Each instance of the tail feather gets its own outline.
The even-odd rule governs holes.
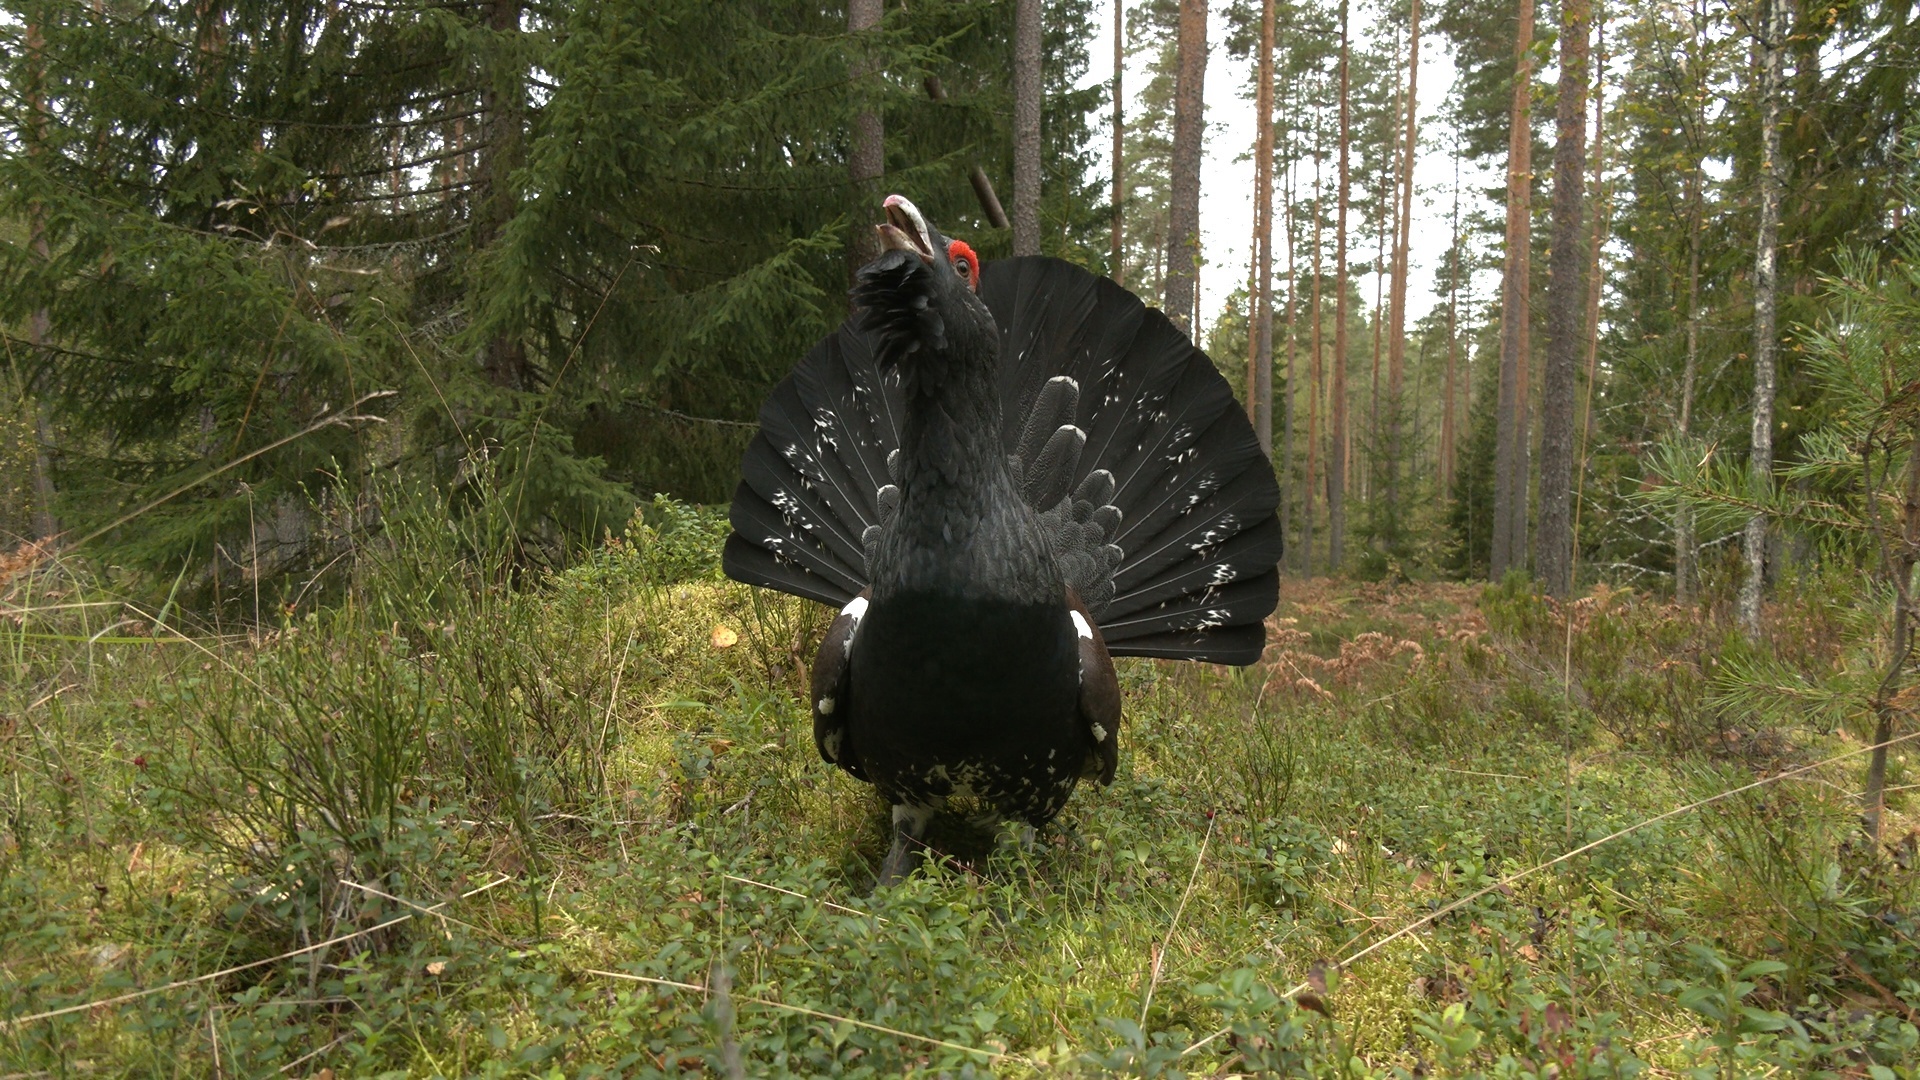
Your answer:
[[[1180,596],[1192,596],[1196,604],[1204,605],[1206,590],[1257,578],[1272,570],[1276,560],[1269,557],[1279,543],[1278,521],[1266,519],[1220,543],[1199,559],[1188,559],[1175,563],[1114,597],[1103,617],[1102,623],[1128,617]]]
[[[1148,539],[1119,541],[1128,557],[1115,575],[1117,595],[1128,594],[1185,562],[1215,562],[1224,557],[1222,545],[1247,533],[1271,515],[1260,476],[1245,473],[1208,492],[1183,515],[1172,518]],[[1265,560],[1256,568],[1264,569],[1278,563],[1277,530],[1267,546],[1240,553],[1239,557]]]
[[[791,515],[774,508],[743,482],[736,490],[729,518],[734,531],[723,551],[723,569],[735,579],[809,596],[824,590],[850,598],[865,586],[861,576],[833,553]],[[773,563],[756,562],[752,568],[739,563],[746,548],[732,543],[737,540],[765,554]]]
[[[864,530],[880,523],[879,488],[888,482],[886,456],[899,443],[897,385],[891,389],[876,366],[867,335],[846,325],[811,350],[792,376],[781,383],[760,410],[761,430],[746,451],[731,514],[734,535],[723,553],[723,564],[730,577],[833,603],[846,603],[866,585]]]
[[[1276,518],[1279,487],[1244,414],[1209,359],[1162,315],[1119,286],[1056,259],[1019,258],[986,265],[979,289],[1000,330],[1004,445],[1056,545],[1113,653],[1245,664],[1258,659],[1264,640],[1263,620],[1276,604],[1282,539]],[[874,354],[874,339],[850,322],[811,351],[761,411],[762,430],[748,451],[725,560],[730,576],[830,603],[843,603],[865,586],[865,542],[886,519],[879,492],[892,482],[886,456],[899,445],[902,391]],[[900,317],[927,318],[918,308]]]

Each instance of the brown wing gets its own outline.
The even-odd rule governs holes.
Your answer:
[[[824,761],[837,765],[858,779],[867,780],[852,746],[847,725],[852,688],[850,655],[854,639],[866,610],[871,590],[865,589],[844,607],[830,625],[816,653],[812,670],[812,706],[816,746]]]
[[[1118,757],[1118,731],[1121,719],[1121,697],[1115,668],[1099,628],[1076,593],[1069,588],[1068,601],[1078,639],[1080,662],[1079,714],[1087,730],[1093,753],[1087,760],[1084,774],[1097,779],[1103,785],[1110,784],[1115,777]]]

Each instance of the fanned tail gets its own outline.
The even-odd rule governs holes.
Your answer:
[[[1207,357],[1161,314],[1118,285],[1059,260],[1020,257],[984,266],[979,292],[1000,327],[1005,448],[1024,497],[1040,515],[1066,578],[1098,621],[1111,653],[1244,664],[1257,660],[1264,644],[1263,621],[1276,605],[1282,540],[1275,514],[1280,494],[1271,467],[1227,385]],[[886,328],[861,329],[851,321],[813,349],[761,409],[761,430],[746,454],[724,561],[728,576],[839,606],[867,585],[867,555],[898,497],[888,457],[899,445],[902,392],[890,357],[875,355]],[[905,288],[912,269],[904,264],[867,277],[866,288]],[[897,319],[924,320],[928,312],[895,304]]]
[[[1056,537],[1056,554],[1098,621],[1111,653],[1246,664],[1257,660],[1264,644],[1264,620],[1277,603],[1282,538],[1275,515],[1280,494],[1271,467],[1225,381],[1206,356],[1162,315],[1113,282],[1052,258],[1021,258],[988,264],[980,291],[1002,330],[1002,393],[1009,421],[1010,455],[1029,464],[1022,481],[1045,522],[1063,515],[1068,523]],[[1098,578],[1087,585],[1075,582],[1075,567]],[[1047,501],[1068,490],[1076,494],[1058,505]]]

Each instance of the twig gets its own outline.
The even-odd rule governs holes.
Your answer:
[[[736,999],[780,1010],[846,1024],[880,1033],[981,1056],[990,1060],[1008,1060],[1036,1066],[1040,1064],[1017,1055],[947,1041],[932,1037],[774,1000],[735,993],[731,995]],[[604,977],[705,994],[709,988],[701,985],[607,970],[586,968],[583,973]]]
[[[157,994],[221,978],[233,974],[311,953],[403,923],[415,917],[411,912],[378,924],[268,958],[173,982],[108,998],[0,1021],[0,1030],[14,1031],[30,1023],[124,1003]],[[457,899],[467,899],[513,880],[510,875],[504,875],[488,884],[462,894]],[[431,912],[454,902],[450,900],[434,906]]]
[[[1139,1023],[1144,1027],[1154,994],[1161,974],[1165,951],[1177,929],[1197,879],[1215,824],[1215,819],[1210,816],[1208,820],[1208,828],[1190,874],[1189,879],[1165,937],[1154,955],[1149,982],[1144,995]]]
[[[345,412],[338,414],[324,414],[302,429],[232,460],[106,524],[72,542],[68,547],[77,548],[116,529],[204,483],[247,462],[328,427],[341,426],[363,421],[381,421],[379,417],[358,415],[351,412],[369,401],[394,395],[397,391],[376,391],[362,396],[350,404]]]
[[[1502,778],[1533,782],[1535,778],[1515,774],[1467,770],[1435,766],[1435,771],[1490,778]]]
[[[1338,962],[1344,968],[1390,943],[1415,932],[1483,897],[1632,833],[1722,800],[1843,761],[1920,737],[1919,730],[1749,783],[1670,810],[1568,851],[1552,859],[1506,877],[1438,909]],[[1193,1053],[1229,1032],[1231,1028],[1223,1028],[1189,1045],[1180,1056]],[[1309,987],[1304,981],[1284,993],[1283,997],[1292,998]]]
[[[727,880],[808,900],[819,905],[850,914],[873,919],[883,925],[890,925],[890,920],[877,915],[828,901],[818,899],[801,892],[731,874],[724,874],[723,877]]]
[[[300,1065],[315,1058],[343,1042],[350,1033],[343,1033],[328,1043],[282,1066],[278,1071],[283,1074],[289,1072]]]

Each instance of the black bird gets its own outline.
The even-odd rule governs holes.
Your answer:
[[[913,869],[927,822],[951,795],[969,795],[996,811],[1040,827],[1056,816],[1083,775],[1110,784],[1116,770],[1121,701],[1111,654],[1182,658],[1243,665],[1257,660],[1277,597],[1278,485],[1248,423],[1211,361],[1165,318],[1115,283],[1053,258],[1016,258],[981,267],[968,245],[942,237],[904,197],[886,199],[882,256],[857,272],[854,316],[811,351],[764,405],[734,498],[723,565],[731,578],[842,607],[813,662],[814,735],[822,758],[875,785],[893,807],[893,841],[879,878],[889,885]]]

